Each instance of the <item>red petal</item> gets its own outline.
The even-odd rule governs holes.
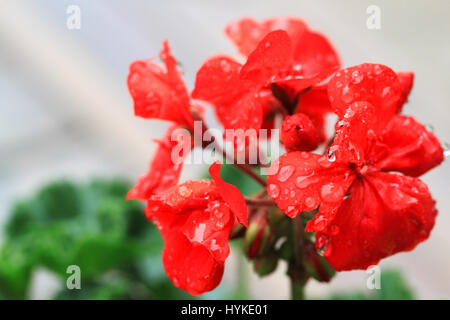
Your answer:
[[[296,151],[284,154],[274,162],[269,170],[269,174],[267,178],[268,188],[268,193],[275,201],[280,209],[288,215],[293,218],[301,212],[314,210],[320,205],[323,210],[333,207],[343,199],[346,192],[355,177],[352,171],[348,170],[347,166],[331,161],[327,157],[312,153]]]
[[[402,88],[395,72],[386,66],[378,64],[365,63],[360,65],[341,70],[335,73],[329,82],[328,88],[329,96],[332,107],[338,115],[342,118],[350,104],[356,101],[366,101],[372,104],[376,109],[376,114],[380,122],[388,121],[393,114],[397,111],[398,104],[401,98]]]
[[[209,202],[216,200],[221,198],[214,181],[210,180],[197,180],[193,181],[189,180],[151,197],[148,202],[148,207],[152,209],[154,212],[161,211],[165,211],[177,214],[182,214],[189,210],[193,210],[197,209],[206,208]]]
[[[213,104],[216,108],[216,112],[225,129],[241,129],[245,130],[250,128],[258,130],[262,123],[263,113],[258,91],[259,87],[254,88],[252,83],[240,79],[239,72],[241,68],[240,64],[229,58],[222,56],[209,58],[202,66],[197,73],[196,78],[195,88],[192,94],[192,98],[203,100]]]
[[[213,180],[215,181],[218,191],[225,202],[230,208],[240,223],[246,227],[248,226],[248,222],[247,209],[246,205],[245,200],[241,193],[237,187],[222,180],[220,176],[220,171],[221,165],[219,161],[217,161],[211,165],[209,169],[209,172]]]
[[[234,220],[230,210],[220,199],[209,203],[206,209],[193,211],[189,215],[189,217],[180,229],[184,234],[192,243],[201,245],[208,249],[216,261],[220,263],[224,262],[228,256],[230,251],[228,242],[230,231],[234,224]]]
[[[176,66],[176,60],[170,53],[168,42],[165,40],[160,56],[165,65],[165,70],[151,59],[147,61],[137,61],[131,64],[127,82],[130,93],[134,101],[135,115],[145,118],[154,118],[164,120],[172,121],[178,124],[185,125],[192,127],[193,120],[190,111],[189,96],[184,82]]]
[[[239,73],[241,69],[242,65],[230,58],[225,56],[215,56],[206,60],[196,74],[195,87],[192,93],[193,98],[207,101],[214,105],[231,104],[235,98],[240,95],[249,88],[249,83],[242,89]]]
[[[224,262],[218,262],[214,259],[209,250],[204,247],[191,242],[180,232],[174,232],[164,237],[165,245],[162,255],[163,264],[167,275],[172,281],[176,287],[186,291],[192,295],[199,295],[205,292],[213,290],[221,281],[224,269]]]
[[[326,115],[332,111],[328,97],[327,91],[322,88],[316,87],[312,87],[311,90],[301,94],[299,100],[295,113],[300,112],[308,115],[317,129],[318,134],[319,142],[323,142],[326,138],[325,125],[325,120]]]
[[[443,150],[437,137],[431,132],[413,118],[409,116],[397,115],[390,122],[383,133],[380,138],[380,143],[385,145],[387,150],[385,155],[376,165],[380,170],[387,171],[397,171],[412,176],[419,176],[441,163],[444,159]]]
[[[311,76],[316,74],[325,70],[333,70],[340,67],[340,62],[336,51],[326,37],[317,32],[304,32],[294,45],[294,51],[293,56],[294,66],[297,65],[301,68],[304,76]]]
[[[281,128],[281,139],[287,151],[309,151],[313,150],[317,147],[318,141],[318,136],[317,131],[314,125],[310,119],[307,115],[300,113],[290,116],[288,116],[283,120]]]
[[[411,250],[419,243],[427,239],[434,224],[436,214],[435,203],[428,191],[427,186],[419,179],[410,177],[385,173],[375,173],[362,180],[356,180],[350,190],[350,197],[344,200],[334,220],[328,225],[327,229],[316,234],[316,244],[319,249],[326,245],[324,255],[332,266],[339,271],[357,269],[365,269],[371,265],[377,264],[379,260],[401,251]]]
[[[228,24],[225,30],[226,34],[244,56],[248,56],[257,46],[260,41],[270,32],[276,30],[285,30],[294,42],[304,33],[307,32],[307,24],[300,19],[289,17],[279,17],[277,18],[268,19],[260,21],[257,21],[251,18],[243,18]]]
[[[263,85],[272,77],[277,75],[281,71],[291,66],[291,50],[292,52],[291,40],[287,33],[281,30],[277,30],[269,33],[264,37],[253,52],[249,56],[247,61],[242,68],[241,73],[241,78],[254,81],[255,83]]]
[[[397,112],[401,112],[401,110],[403,106],[407,101],[409,95],[412,89],[414,80],[414,73],[410,71],[400,71],[402,72],[397,72],[397,75],[400,83],[401,89],[401,97],[398,103],[398,105]]]
[[[153,195],[160,193],[177,184],[183,165],[183,160],[187,155],[187,151],[185,155],[182,150],[190,150],[186,148],[181,149],[176,159],[172,159],[172,153],[179,142],[186,147],[190,147],[191,143],[191,139],[190,135],[185,135],[181,129],[176,125],[172,125],[167,130],[163,138],[157,142],[158,146],[146,174],[139,177],[137,184],[128,192],[127,197],[128,200],[137,199],[144,201],[148,200]],[[174,134],[174,140],[171,139]]]
[[[363,101],[358,101],[349,106],[342,120],[338,121],[336,125],[336,134],[334,139],[334,143],[328,150],[328,154],[335,157],[337,162],[346,163],[350,162],[359,165],[363,164],[370,147],[371,147],[376,139],[376,135],[377,119],[374,114],[375,113],[374,108],[370,103]]]

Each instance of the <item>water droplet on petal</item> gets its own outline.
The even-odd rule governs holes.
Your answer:
[[[392,87],[388,86],[384,88],[382,92],[382,97],[384,98],[388,97],[391,93],[391,88]]]
[[[377,75],[379,75],[382,71],[381,67],[379,65],[375,65],[374,69],[374,73]]]
[[[327,157],[328,161],[333,162],[336,160],[336,156],[334,151],[333,150],[329,150],[327,154]]]
[[[182,186],[179,187],[178,192],[179,195],[184,197],[188,197],[192,194],[192,190],[188,188],[187,187],[182,185]]]
[[[342,91],[342,100],[343,102],[348,104],[348,103],[352,102],[354,95],[353,97],[353,92],[351,88],[347,86],[345,86]]]
[[[327,156],[323,156],[318,159],[318,161],[319,165],[325,168],[329,168],[332,164],[333,163],[329,161]]]
[[[312,197],[308,197],[304,200],[304,204],[308,210],[310,210],[314,209],[317,205],[315,199]]]
[[[278,176],[278,180],[282,182],[284,182],[291,177],[295,170],[295,167],[291,165],[288,165],[281,168],[279,173]]]
[[[216,229],[221,229],[225,226],[224,225],[223,221],[219,220],[216,222],[215,228],[216,226]]]
[[[324,185],[323,184],[321,191],[321,198],[325,201],[332,202],[336,202],[343,199],[344,193],[344,189],[339,185],[337,185],[332,182],[329,183]]]
[[[356,84],[360,83],[363,79],[364,78],[363,74],[361,74],[359,70],[355,70],[352,74],[351,82],[354,84]]]
[[[222,69],[222,70],[224,73],[228,73],[231,69],[231,67],[228,61],[224,59],[222,61],[221,59],[220,65]]]
[[[268,192],[269,196],[270,196],[274,199],[275,199],[279,196],[280,192],[280,189],[278,185],[274,184],[270,184],[268,187]]]
[[[314,175],[314,172],[309,175],[305,176],[298,176],[296,179],[296,186],[301,189],[305,189],[306,188],[312,184],[316,183],[320,180],[319,179],[318,177]]]
[[[444,151],[444,155],[445,157],[449,157],[450,155],[450,144],[446,142],[444,142],[442,146],[442,147]]]

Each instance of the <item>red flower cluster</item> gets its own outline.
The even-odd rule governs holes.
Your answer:
[[[293,218],[301,212],[320,208],[314,218],[307,224],[306,232],[316,232],[316,248],[322,250],[329,263],[337,270],[364,269],[383,258],[401,251],[410,250],[428,237],[434,224],[436,213],[435,204],[425,184],[416,177],[443,162],[443,151],[437,138],[413,118],[398,114],[412,86],[412,73],[404,73],[400,77],[388,67],[377,64],[363,64],[336,72],[328,83],[328,94],[333,109],[340,118],[336,125],[336,132],[333,143],[324,155],[298,151],[289,152],[281,156],[271,167],[272,171],[268,178],[268,191],[281,210]]]
[[[271,197],[279,208],[292,219],[302,212],[318,211],[306,227],[306,232],[315,232],[315,246],[336,270],[360,269],[376,263],[383,258],[401,251],[410,250],[430,235],[437,211],[427,187],[418,177],[443,161],[443,151],[437,138],[413,118],[399,114],[412,88],[413,72],[396,72],[380,64],[364,64],[342,70],[336,51],[325,37],[311,29],[300,19],[287,17],[256,21],[247,17],[226,26],[226,33],[247,61],[243,65],[227,56],[215,56],[206,60],[197,73],[194,90],[189,94],[166,41],[160,55],[164,67],[154,60],[134,62],[130,67],[128,86],[134,102],[135,114],[140,117],[165,120],[173,123],[159,143],[147,174],[141,177],[126,197],[147,202],[146,216],[156,223],[164,239],[163,263],[167,274],[176,286],[194,295],[201,294],[216,287],[221,280],[225,260],[229,253],[228,239],[233,226],[240,224],[248,227],[246,201],[237,188],[223,181],[219,176],[220,164],[216,163],[210,167],[211,180],[188,181],[178,185],[182,163],[172,163],[171,155],[178,141],[193,142],[180,136],[175,129],[182,127],[194,131],[194,119],[203,121],[203,112],[196,100],[210,103],[225,129],[250,129],[273,128],[275,115],[285,116],[281,128],[281,140],[287,152],[272,164],[267,181],[266,206]],[[325,116],[333,111],[339,118],[334,136],[328,138],[325,132]],[[258,215],[258,221],[265,221],[259,236],[271,231],[267,217]],[[329,146],[324,155],[308,152],[316,149],[321,142]],[[249,255],[255,256],[262,251],[258,246],[249,244]]]

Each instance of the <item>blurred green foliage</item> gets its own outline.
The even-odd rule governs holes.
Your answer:
[[[155,226],[147,221],[143,212],[143,205],[137,201],[126,201],[125,196],[130,187],[130,183],[117,179],[98,179],[85,184],[76,184],[65,180],[49,184],[41,189],[32,198],[20,200],[14,205],[4,230],[4,239],[0,249],[0,299],[29,299],[31,281],[36,270],[45,269],[56,275],[60,280],[60,289],[53,298],[58,299],[191,299],[195,298],[176,288],[166,276],[161,261],[163,242]],[[413,295],[400,272],[389,270],[381,272],[381,289],[362,292],[335,293],[330,299],[414,299]],[[243,257],[238,262],[239,268],[237,286],[234,290],[228,291],[220,286],[215,290],[202,296],[202,298],[225,299],[244,299],[249,298],[246,263]],[[222,176],[224,180],[235,185],[247,196],[259,191],[260,186],[232,166],[227,165],[222,168]],[[66,280],[71,275],[66,272],[69,265],[78,265],[81,270],[81,290],[70,290],[66,288]],[[241,247],[240,240],[234,240],[232,246]]]
[[[161,262],[162,240],[156,228],[146,220],[142,205],[136,201],[126,201],[125,196],[130,187],[126,181],[116,180],[95,180],[85,185],[79,185],[66,181],[55,182],[44,187],[32,198],[18,201],[14,206],[4,231],[5,236],[0,251],[0,299],[28,299],[32,275],[39,268],[43,268],[60,277],[62,290],[55,295],[58,299],[192,299],[190,295],[174,287],[165,275]],[[68,265],[78,265],[81,270],[81,290],[67,290],[66,279],[71,275],[66,272]]]

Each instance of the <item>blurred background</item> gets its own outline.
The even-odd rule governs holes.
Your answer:
[[[94,1],[0,0],[0,226],[2,230],[13,215],[22,215],[15,202],[19,199],[38,199],[45,197],[37,192],[50,181],[63,178],[74,183],[76,192],[83,203],[86,188],[97,188],[94,177],[122,177],[118,191],[109,192],[118,181],[108,181],[99,193],[116,203],[121,201],[120,191],[145,171],[154,148],[151,139],[162,136],[166,123],[146,120],[133,117],[132,102],[126,87],[127,68],[132,61],[157,56],[162,40],[169,39],[173,53],[182,64],[188,87],[192,89],[195,73],[205,58],[215,53],[226,53],[239,58],[231,44],[223,35],[223,28],[229,22],[243,16],[258,18],[288,15],[304,18],[313,28],[326,34],[338,50],[345,66],[368,62],[384,63],[396,70],[413,70],[416,76],[414,88],[404,111],[428,125],[443,142],[450,142],[450,91],[448,87],[450,80],[450,2],[446,0],[434,1],[378,1],[374,0],[310,1],[296,0],[252,1],[234,0],[222,1],[171,1],[141,0],[137,1],[101,0]],[[403,253],[382,261],[381,270],[400,269],[418,299],[450,298],[450,197],[450,164],[446,162],[423,177],[437,201],[439,215],[430,239],[410,253]],[[285,265],[280,265],[275,273],[260,280],[239,257],[238,249],[234,249],[218,292],[207,297],[230,297],[246,276],[246,296],[258,299],[285,299],[289,297],[289,287]],[[26,297],[37,299],[64,297],[63,282],[54,263],[41,263],[28,274],[30,284]],[[366,290],[367,275],[364,271],[340,272],[330,284],[308,283],[307,294],[312,297],[324,297],[339,291]],[[368,5],[378,5],[381,10],[381,30],[369,30],[366,26]],[[81,16],[81,29],[68,30],[66,23],[69,15],[66,11],[69,5],[79,5]],[[201,177],[206,169],[199,165],[189,165],[183,169],[182,180]],[[14,226],[0,232],[0,243],[9,241],[14,233]],[[161,269],[159,261],[145,265],[151,271]],[[17,271],[13,262],[7,272],[13,273]],[[120,204],[122,210],[140,210]],[[155,293],[152,298],[164,289],[153,288]],[[24,206],[33,209],[33,205],[25,202]],[[167,293],[166,297],[181,297]],[[63,190],[73,188],[62,185]],[[59,190],[52,197],[58,198]]]

